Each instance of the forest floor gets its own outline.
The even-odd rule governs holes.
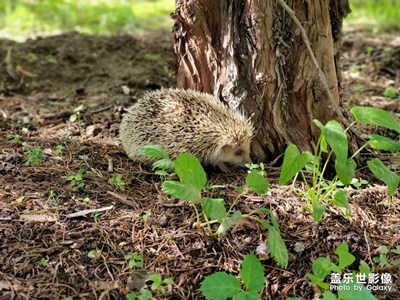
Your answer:
[[[0,67],[0,299],[125,299],[128,292],[142,286],[151,271],[174,279],[174,285],[166,289],[165,294],[155,293],[153,299],[203,299],[198,290],[202,279],[218,270],[237,275],[244,256],[267,242],[267,232],[256,224],[240,223],[223,238],[211,239],[206,232],[193,226],[196,220],[194,210],[190,205],[169,198],[161,192],[161,179],[150,170],[137,165],[125,155],[117,138],[119,125],[125,109],[146,91],[175,85],[171,33],[163,32],[129,36],[103,37],[71,33],[18,43],[0,39],[0,59],[6,58],[8,49],[12,48],[6,63]],[[315,223],[304,202],[287,186],[277,186],[278,168],[267,168],[271,188],[265,196],[256,196],[248,191],[240,200],[237,207],[244,212],[261,207],[270,208],[276,215],[283,238],[289,251],[289,265],[287,269],[280,268],[268,254],[261,257],[266,277],[260,299],[286,299],[290,296],[313,300],[321,295],[306,276],[311,270],[312,263],[318,256],[329,256],[336,262],[335,248],[344,241],[357,259],[352,270],[358,270],[358,262],[363,259],[377,274],[390,273],[392,278],[391,291],[372,292],[380,299],[400,299],[400,271],[390,263],[396,258],[394,252],[387,255],[389,263],[380,265],[372,260],[379,255],[382,244],[393,250],[400,242],[400,191],[390,198],[385,186],[366,173],[359,174],[370,183],[361,189],[349,189],[351,218],[345,218],[341,212],[330,206],[321,222]],[[342,85],[345,110],[349,101],[361,105],[371,105],[400,113],[400,100],[382,97],[384,89],[389,86],[400,87],[400,39],[368,36],[355,32],[346,35],[344,45],[344,73]],[[210,183],[243,186],[245,171],[228,174],[209,172],[208,176]],[[143,268],[131,270],[124,256],[135,251],[143,257]],[[126,184],[125,192],[108,183],[108,179],[121,173]],[[83,185],[74,189],[69,176],[77,174],[80,169],[85,169],[82,180],[77,179],[74,183]],[[224,199],[231,204],[237,193],[227,186]],[[72,114],[77,116],[76,122],[69,121]],[[105,208],[92,214],[91,209]],[[9,69],[16,66],[16,75]]]

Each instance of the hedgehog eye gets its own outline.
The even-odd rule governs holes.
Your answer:
[[[242,155],[244,151],[241,149],[237,150],[236,150],[234,154],[236,156],[241,156]]]

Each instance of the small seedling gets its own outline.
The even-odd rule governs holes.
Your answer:
[[[396,267],[400,265],[400,260],[398,259],[390,258],[388,257],[390,253],[397,255],[399,255],[400,253],[400,247],[399,245],[394,249],[389,250],[387,246],[382,245],[380,248],[380,252],[379,256],[373,257],[373,261],[381,266],[387,266],[392,265]]]
[[[142,217],[141,216],[143,223],[145,223],[146,224],[149,220],[151,216],[152,212],[150,208],[149,211],[148,209]]]
[[[57,200],[57,195],[52,189],[50,192],[49,190],[49,194],[48,196],[51,201],[53,201]]]
[[[17,198],[16,201],[18,203],[22,203],[24,201],[25,197],[23,196],[21,196]]]
[[[128,265],[130,269],[135,269],[142,268],[143,266],[143,259],[141,255],[140,255],[136,252],[133,253],[125,254],[124,259],[128,261]]]
[[[101,212],[97,211],[97,212],[92,213],[92,215],[91,215],[95,223],[97,223],[101,215]]]
[[[118,187],[121,191],[125,191],[125,183],[122,179],[123,174],[119,174],[113,177],[109,178],[108,183],[111,185]]]
[[[392,99],[394,99],[398,97],[398,94],[395,88],[391,87],[389,87],[385,89],[383,93],[384,97]]]
[[[55,151],[54,149],[54,153],[58,156],[62,156],[62,155],[66,148],[64,145],[60,144],[61,145],[57,145]]]
[[[44,159],[43,153],[43,149],[40,147],[34,147],[32,148],[27,148],[26,151],[28,157],[26,162],[25,163],[26,166],[30,165],[34,166],[38,166],[41,165]]]
[[[365,87],[362,85],[356,85],[352,87],[351,90],[355,93],[361,93],[365,91]]]
[[[350,208],[348,202],[346,189],[342,187],[353,184],[361,186],[364,181],[355,179],[356,165],[354,158],[367,146],[377,150],[394,151],[400,151],[400,143],[389,138],[375,134],[371,135],[368,141],[361,147],[350,157],[348,157],[348,151],[349,147],[347,139],[347,129],[343,129],[341,125],[336,121],[329,121],[326,125],[322,125],[318,120],[314,120],[314,124],[322,131],[316,145],[314,155],[306,151],[301,153],[296,146],[292,144],[288,146],[285,152],[282,168],[278,184],[283,185],[293,179],[293,187],[296,179],[300,176],[306,186],[306,190],[296,190],[302,195],[306,201],[308,206],[312,211],[314,220],[317,221],[321,220],[326,209],[326,204],[329,202],[343,210],[346,216],[350,216]],[[400,124],[392,115],[385,111],[380,109],[369,107],[359,107],[355,106],[350,110],[356,120],[353,124],[358,123],[380,126],[391,129],[400,133]],[[383,164],[379,159],[376,158],[367,162],[367,166],[376,177],[387,184],[390,196],[393,196],[400,182],[400,176],[396,174]],[[336,175],[331,181],[325,180],[324,176],[333,155],[335,156],[335,165]],[[312,177],[311,184],[307,179],[305,172],[311,173]],[[322,160],[325,155],[327,157],[325,161]]]
[[[151,288],[152,291],[156,291],[162,294],[165,294],[165,288],[166,286],[174,284],[174,282],[172,278],[168,278],[162,279],[162,276],[159,274],[151,274],[150,276],[149,274],[149,279],[152,281]]]
[[[265,279],[264,278],[264,271],[260,262],[254,254],[247,254],[242,263],[242,267],[240,270],[241,279],[245,288],[242,288],[242,284],[236,277],[225,272],[217,272],[208,276],[202,281],[200,289],[201,292],[206,299],[220,300],[224,300],[229,298],[238,299],[256,300],[260,299],[260,292],[264,286]]]
[[[94,249],[96,250],[92,250],[88,252],[88,257],[91,258],[98,258],[102,255],[102,251],[99,249]]]
[[[73,112],[74,112],[70,117],[70,119],[69,117],[70,122],[76,122],[74,121],[79,120],[81,112],[84,108],[83,104],[81,104],[75,108]]]
[[[348,267],[354,263],[355,258],[349,251],[347,243],[341,243],[334,252],[338,257],[338,263],[336,264],[332,262],[329,256],[319,257],[313,261],[312,269],[312,273],[308,273],[307,276],[311,281],[314,284],[323,290],[323,299],[355,299],[376,300],[376,299],[369,290],[356,280],[356,274],[346,271]],[[365,262],[361,261],[359,267],[360,272],[357,276],[367,277],[371,271],[369,267]],[[331,281],[330,283],[324,281],[329,277]],[[337,291],[337,297],[332,291]],[[345,273],[342,278],[341,273]]]
[[[248,172],[248,173],[252,173],[253,172],[258,173],[263,176],[267,176],[264,164],[262,163],[256,164],[252,163],[250,164],[246,164],[245,166],[249,169]]]
[[[43,266],[47,266],[48,262],[48,260],[44,257],[42,257],[40,261],[40,264]]]
[[[126,296],[127,300],[137,300],[135,299],[142,300],[151,300],[153,297],[152,293],[146,288],[142,288],[139,292],[135,292],[133,291],[129,292]]]
[[[50,55],[47,55],[46,57],[46,61],[51,64],[57,64],[57,60],[54,56]]]
[[[18,145],[22,145],[23,143],[22,137],[20,135],[16,134],[9,134],[8,133],[7,138],[12,144]]]
[[[31,63],[36,62],[39,60],[38,54],[37,56],[35,53],[29,52],[25,57],[27,61]]]
[[[70,183],[70,185],[73,191],[76,191],[83,188],[84,187],[83,176],[85,172],[86,171],[82,168],[80,168],[78,172],[76,174],[72,174],[67,177],[67,181],[71,182]]]
[[[144,59],[147,61],[152,62],[156,62],[160,61],[160,55],[158,54],[147,53],[144,55]]]
[[[90,198],[89,197],[85,197],[82,201],[83,203],[87,205],[90,201]]]

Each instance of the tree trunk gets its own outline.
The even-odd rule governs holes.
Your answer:
[[[285,0],[294,11],[309,37],[311,48],[324,75],[335,103],[329,100],[320,78],[307,50],[299,29],[276,0],[176,0],[176,11],[172,14],[174,21],[175,50],[178,64],[177,85],[182,88],[188,88],[211,93],[218,97],[232,108],[241,110],[250,117],[256,129],[256,135],[252,144],[252,153],[261,161],[271,160],[282,153],[288,143],[294,143],[302,150],[312,150],[320,132],[313,125],[312,120],[317,119],[324,123],[332,119],[340,119],[332,107],[340,103],[340,56],[342,19],[349,13],[348,0],[313,0],[307,1]]]

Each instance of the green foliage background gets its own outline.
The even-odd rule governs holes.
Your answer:
[[[170,29],[173,24],[170,15],[175,6],[175,0],[41,0],[0,0],[0,38],[8,38],[18,40],[23,40],[30,36],[52,34],[75,30],[84,33],[111,34],[135,30],[151,30],[165,28]],[[400,30],[400,0],[349,0],[352,12],[345,21],[345,25],[351,27],[355,25],[374,33],[380,31],[395,31]]]
[[[48,34],[59,33],[69,31],[78,31],[84,33],[88,33],[107,34],[133,30],[144,30],[166,28],[171,28],[173,23],[170,17],[170,13],[174,10],[175,4],[175,0],[55,0],[2,0],[0,3],[0,38],[22,39],[28,37],[32,34]]]

